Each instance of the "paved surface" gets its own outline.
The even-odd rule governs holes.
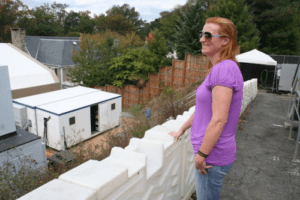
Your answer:
[[[233,167],[224,179],[223,186],[220,198],[222,200],[300,200],[300,163],[292,163],[296,142],[288,139],[289,131],[284,128],[284,122],[288,122],[286,116],[289,104],[289,96],[268,93],[264,90],[259,90],[256,99],[248,106],[249,114],[242,117],[246,120],[244,124],[238,124],[244,129],[236,131],[237,152],[235,161]],[[297,129],[295,130],[292,137],[296,138]],[[297,156],[300,160],[300,149]],[[282,127],[272,125],[282,125]]]

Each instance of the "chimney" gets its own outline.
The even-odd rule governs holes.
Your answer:
[[[25,37],[26,33],[25,35],[25,29],[23,28],[11,28],[11,34],[12,44],[25,52],[25,44],[26,42]]]

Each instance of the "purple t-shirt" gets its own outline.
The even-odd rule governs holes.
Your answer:
[[[215,65],[207,76],[202,84],[197,88],[196,97],[196,108],[191,130],[191,141],[195,155],[195,157],[201,145],[208,125],[212,117],[212,90],[215,85],[220,85],[232,88],[233,90],[233,94],[227,122],[219,139],[210,153],[206,160],[207,163],[217,166],[224,166],[233,163],[235,159],[236,147],[235,135],[242,104],[244,79],[238,66],[233,60],[223,60]]]

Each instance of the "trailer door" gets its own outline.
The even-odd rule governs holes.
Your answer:
[[[99,126],[100,132],[102,132],[108,130],[110,128],[109,123],[109,106],[108,102],[104,102],[99,105],[100,109],[99,109],[98,113],[100,113]]]

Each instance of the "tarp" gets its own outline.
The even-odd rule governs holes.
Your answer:
[[[0,43],[0,61],[2,65],[8,66],[9,73],[9,77],[11,90],[17,90],[29,88],[39,86],[47,85],[56,83],[60,83],[58,79],[54,72],[46,66],[32,58],[21,50],[9,43]]]
[[[277,66],[277,61],[273,59],[273,58],[266,54],[262,52],[257,50],[258,49],[252,49],[254,50],[237,55],[236,58],[239,63],[246,63],[255,64],[264,65]]]

